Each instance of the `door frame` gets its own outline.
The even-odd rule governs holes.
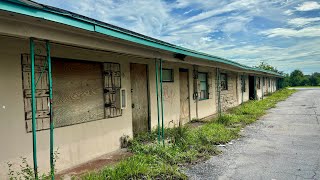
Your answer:
[[[129,65],[130,69],[129,67],[130,77],[130,89],[132,89],[131,82],[131,64],[136,64],[145,65],[146,69],[146,82],[147,90],[146,88],[147,94],[147,104],[148,102],[147,106],[148,108],[147,113],[148,111],[147,115],[148,123],[147,128],[148,126],[147,132],[151,132],[151,114],[150,116],[151,112],[150,95],[150,85],[149,78],[150,80],[149,75],[149,65],[144,63],[138,63],[130,62]],[[133,121],[132,114],[133,116],[133,111],[131,106],[130,105],[131,109],[131,118]],[[130,90],[131,100],[131,105],[132,103],[132,93]]]
[[[255,76],[250,75],[248,76],[249,92],[249,100],[255,100],[255,90],[256,92],[255,87],[256,89],[255,84]]]
[[[190,84],[189,79],[190,81],[189,76],[189,69],[185,68],[179,68],[179,82],[180,80],[180,72],[186,72],[187,74],[187,80],[188,92],[187,90],[188,94],[188,122],[192,121],[191,120],[191,107],[190,107],[191,105],[190,100],[191,102],[190,93]],[[179,95],[180,93],[180,87],[181,89],[180,85],[180,81],[179,84]],[[180,113],[179,115],[179,123],[180,121]],[[181,103],[180,106],[179,108],[181,108]]]

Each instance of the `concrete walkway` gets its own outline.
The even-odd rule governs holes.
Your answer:
[[[222,155],[216,156],[205,162],[199,164],[185,171],[191,179],[228,179],[271,180],[320,179],[320,89],[303,89],[294,94],[285,101],[278,103],[277,107],[268,111],[268,113],[255,123],[246,127],[242,133],[243,137],[230,143],[222,148]]]

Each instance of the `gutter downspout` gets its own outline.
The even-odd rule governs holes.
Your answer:
[[[37,161],[37,149],[36,130],[36,107],[35,90],[36,90],[35,83],[35,63],[34,44],[34,39],[32,38],[30,38],[30,48],[31,66],[31,91],[32,115],[32,131],[33,149],[33,159],[34,171],[34,175],[36,180],[38,179],[38,171],[37,166],[38,168]]]

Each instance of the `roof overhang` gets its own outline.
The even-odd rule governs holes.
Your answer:
[[[274,72],[247,66],[233,61],[208,54],[199,52],[181,47],[152,38],[120,28],[98,21],[75,14],[70,12],[47,6],[36,3],[31,1],[25,0],[7,0],[3,1],[0,1],[0,10],[18,14],[35,18],[42,20],[56,23],[68,26],[75,28],[80,29],[89,33],[99,34],[105,36],[111,37],[120,40],[125,41],[133,45],[154,49],[155,51],[159,51],[169,53],[173,56],[176,54],[182,55],[188,58],[189,57],[198,61],[209,62],[213,62],[217,65],[223,65],[232,69],[236,69],[243,72],[270,76],[283,77],[282,75]]]

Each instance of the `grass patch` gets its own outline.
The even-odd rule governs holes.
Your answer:
[[[291,87],[287,87],[290,88],[320,88],[320,86],[293,86]]]
[[[275,107],[276,103],[285,99],[297,90],[282,89],[278,91],[266,98],[260,101],[250,101],[232,109],[227,113],[206,123],[199,127],[193,128],[186,126],[165,129],[165,146],[157,143],[157,131],[155,130],[150,133],[142,133],[132,140],[129,144],[129,150],[135,154],[131,157],[124,160],[112,167],[105,167],[105,169],[95,172],[91,172],[79,178],[88,180],[99,179],[188,179],[182,172],[180,167],[186,165],[193,164],[208,158],[213,155],[220,153],[214,145],[226,143],[238,137],[240,129],[246,125],[252,123],[265,114],[266,110]]]

